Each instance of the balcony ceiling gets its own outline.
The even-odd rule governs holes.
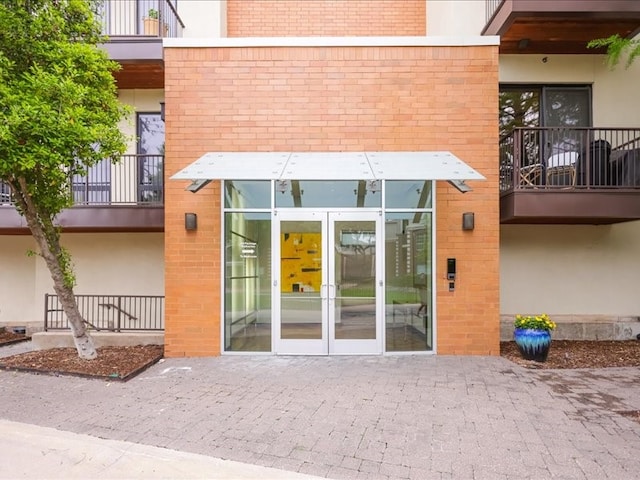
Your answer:
[[[119,89],[138,89],[164,88],[164,69],[162,39],[155,37],[134,36],[112,37],[103,47],[107,52],[110,58],[121,65],[121,70],[113,73]]]
[[[614,34],[629,38],[634,36],[640,32],[640,0],[609,0],[605,1],[565,0],[505,0],[498,8],[482,33],[486,35],[499,35],[501,39],[500,54],[593,54],[599,52],[594,49],[589,49],[585,46],[590,40],[608,37]]]
[[[132,89],[136,88],[141,89],[164,89],[164,65],[161,61],[145,62],[120,62],[122,69],[114,73],[118,89]]]

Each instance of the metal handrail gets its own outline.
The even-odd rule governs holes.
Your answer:
[[[499,141],[500,169],[500,192],[527,189],[546,189],[561,188],[565,190],[598,189],[608,190],[617,189],[640,189],[640,128],[551,127],[518,127],[502,136]]]
[[[120,161],[114,164],[107,160],[89,168],[86,175],[73,175],[70,181],[70,192],[74,205],[93,206],[127,205],[150,206],[162,206],[164,202],[164,155],[131,154],[122,156]],[[0,182],[0,205],[13,205],[11,190],[6,183]]]
[[[87,326],[96,331],[122,332],[127,331],[164,331],[164,296],[109,295],[76,295],[75,297],[78,308]],[[71,327],[56,294],[45,294],[44,325],[44,331],[61,330],[67,330]]]
[[[133,37],[137,36],[154,37],[181,37],[185,25],[179,15],[173,0],[139,0],[132,2],[125,2],[121,0],[104,0],[100,13],[101,17],[102,33],[108,37]]]

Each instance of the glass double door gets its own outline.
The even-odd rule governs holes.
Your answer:
[[[276,249],[273,266],[274,350],[277,354],[307,354],[316,355],[339,354],[382,354],[382,291],[382,259],[378,249],[382,242],[381,212],[375,211],[322,211],[278,210],[275,215],[273,244]]]

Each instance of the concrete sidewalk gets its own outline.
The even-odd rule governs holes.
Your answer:
[[[0,463],[0,479],[74,479],[204,479],[227,480],[265,479],[284,480],[313,480],[317,477],[209,457],[201,455],[121,441],[103,439],[22,423],[0,420],[0,450],[3,459]]]

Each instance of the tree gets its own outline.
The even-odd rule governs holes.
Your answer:
[[[98,354],[77,306],[74,293],[75,279],[70,255],[60,242],[60,229],[55,219],[62,210],[72,205],[71,179],[75,175],[86,175],[89,168],[105,158],[116,162],[125,151],[126,138],[119,130],[118,123],[129,111],[117,100],[117,91],[112,73],[118,67],[98,46],[103,40],[97,14],[100,4],[99,0],[1,0],[0,12],[0,181],[9,184],[17,211],[24,217],[39,250],[37,254],[43,258],[51,274],[53,286],[70,324],[75,345],[81,358],[92,359]]]
[[[628,55],[625,65],[626,69],[632,64],[636,57],[640,56],[640,40],[634,39],[623,38],[616,34],[606,38],[596,39],[591,41],[587,44],[588,48],[601,48],[606,47],[607,51],[607,61],[610,67],[614,67],[618,65],[621,59],[624,55]]]

